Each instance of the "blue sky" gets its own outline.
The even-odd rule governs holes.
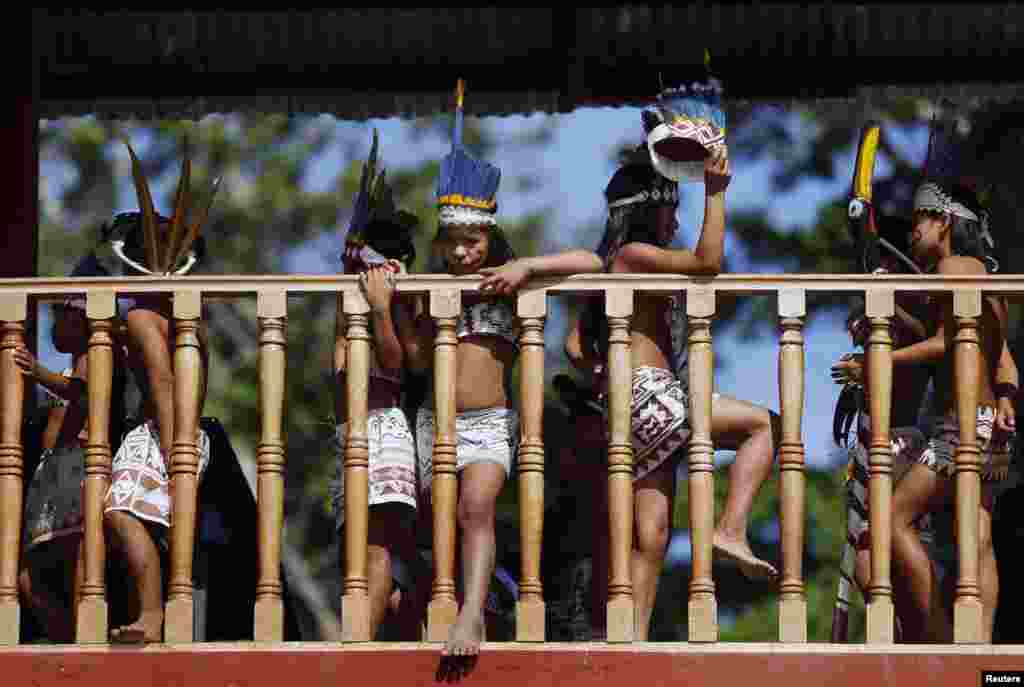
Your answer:
[[[493,162],[502,168],[506,182],[498,197],[503,217],[515,217],[543,207],[553,207],[555,217],[545,250],[581,245],[581,228],[603,222],[605,210],[602,191],[613,170],[610,153],[625,138],[640,139],[640,116],[637,108],[584,108],[569,114],[497,117],[484,120],[498,142]],[[775,195],[769,180],[776,163],[766,158],[754,163],[733,160],[733,180],[728,193],[728,209],[761,210],[782,227],[809,226],[819,206],[848,189],[853,152],[852,148],[837,164],[840,172],[834,181],[806,181],[784,195]],[[829,377],[829,367],[849,346],[838,316],[817,319],[806,331],[806,386],[803,431],[808,463],[824,466],[833,447],[830,434],[832,411],[837,392]],[[730,334],[716,337],[716,356],[727,363],[715,380],[718,391],[777,410],[777,340],[772,332],[761,341],[745,342]],[[395,118],[356,123],[322,118],[341,130],[340,142],[361,136],[369,143],[372,127],[379,129],[385,165],[399,167],[441,157],[448,149],[447,142],[431,136],[413,142],[407,134],[408,123]],[[702,220],[702,185],[683,185],[678,244],[691,245]],[[326,273],[336,269],[324,259],[331,251],[323,241],[297,247],[289,258],[289,272]],[[347,159],[340,143],[317,159],[305,184],[309,190],[324,190]],[[547,117],[557,124],[553,141],[542,149],[501,145],[524,131],[536,128]],[[550,367],[559,363],[566,322],[561,308],[553,303],[546,334]],[[517,171],[530,171],[543,177],[541,188],[525,193],[509,189]],[[57,187],[69,180],[66,172],[45,161],[42,172],[52,186],[42,193],[56,195]],[[43,364],[58,369],[67,363],[45,340],[40,342]],[[806,120],[794,115],[787,122],[799,140],[807,140],[810,133]],[[135,209],[134,193],[127,177],[121,189],[121,210]],[[896,138],[896,144],[923,152],[924,141]],[[134,142],[139,154],[145,156],[146,138],[142,135]],[[737,271],[751,271],[743,259],[736,266]],[[879,158],[879,173],[886,172],[886,160]],[[735,254],[735,247],[727,238],[727,251]],[[758,375],[756,384],[750,382],[752,373]],[[45,320],[41,332],[49,331]]]

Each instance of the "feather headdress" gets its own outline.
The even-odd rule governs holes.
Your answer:
[[[439,220],[441,224],[481,224],[494,225],[497,206],[496,197],[501,175],[500,168],[472,157],[462,144],[464,83],[460,78],[457,83],[455,120],[451,152],[442,159],[436,194],[440,215]]]
[[[202,240],[201,232],[219,188],[220,178],[216,179],[208,201],[192,217],[191,164],[187,140],[171,218],[157,214],[148,184],[139,161],[130,143],[125,141],[131,160],[133,178],[139,206],[139,213],[126,213],[118,217],[106,233],[114,252],[121,261],[139,272],[152,275],[186,274],[199,259],[198,247]],[[134,239],[141,238],[141,255],[130,255],[125,246]],[[166,231],[159,230],[162,224],[168,225]],[[141,237],[132,236],[141,231]]]
[[[704,161],[713,150],[725,143],[726,120],[721,101],[723,93],[722,83],[712,76],[710,69],[710,52],[704,51],[704,74],[702,78],[678,80],[667,88],[663,83],[656,107],[643,112],[642,117],[652,163],[660,174],[676,182],[698,182],[703,180]]]
[[[983,204],[987,194],[978,178],[967,174],[968,157],[965,137],[959,131],[959,114],[951,108],[941,116],[933,117],[930,127],[928,149],[922,171],[922,181],[915,191],[913,202],[913,211],[939,212],[966,221],[963,225],[970,235],[959,237],[977,249],[970,251],[986,262],[990,272],[998,271],[998,261],[993,257],[995,242],[990,229],[990,217]]]
[[[378,164],[379,136],[375,128],[368,158],[363,165],[359,188],[354,203],[353,214],[344,241],[343,260],[368,266],[385,264],[389,258],[397,259],[403,262],[411,261],[415,254],[412,242],[407,238],[419,220],[415,215],[397,209],[394,201],[393,190],[386,178],[386,171]],[[370,243],[394,243],[398,246],[390,257],[371,247]],[[388,231],[404,234],[400,236],[377,237],[369,235],[374,229]]]

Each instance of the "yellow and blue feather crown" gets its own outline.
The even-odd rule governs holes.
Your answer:
[[[451,152],[442,159],[436,194],[442,224],[458,223],[471,224],[495,224],[494,216],[497,209],[496,193],[500,182],[501,170],[495,166],[472,157],[462,143],[464,115],[463,111],[464,81],[459,79],[456,90],[456,112]]]

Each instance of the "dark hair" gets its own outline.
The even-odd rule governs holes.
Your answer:
[[[412,236],[411,228],[401,223],[387,220],[373,220],[367,226],[364,232],[366,244],[386,258],[399,260],[405,264],[407,268],[411,267],[416,258],[416,251]]]
[[[656,214],[657,206],[647,203],[637,203],[610,210],[606,224],[604,235],[596,251],[608,269],[618,250],[625,244],[635,242],[646,243],[664,247],[657,239]]]
[[[950,237],[951,249],[955,255],[974,257],[984,263],[987,271],[992,272],[998,270],[998,264],[992,254],[994,247],[987,246],[982,237],[982,222],[967,219],[953,214],[951,218],[951,233]],[[950,193],[954,201],[963,205],[980,218],[985,219],[986,213],[981,204],[975,191],[962,183],[952,185]]]

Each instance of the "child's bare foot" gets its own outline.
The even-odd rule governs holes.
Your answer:
[[[484,636],[484,622],[482,614],[477,614],[462,612],[459,616],[451,630],[449,638],[442,651],[442,656],[475,656],[479,654],[480,645]]]
[[[752,581],[775,580],[779,576],[776,568],[766,561],[756,557],[746,542],[731,539],[717,531],[713,534],[713,554],[716,559],[730,562],[738,566],[743,575]]]
[[[131,624],[117,628],[111,631],[111,642],[126,644],[159,643],[162,639],[162,631],[163,615],[162,611],[149,611],[141,614],[138,620]]]

